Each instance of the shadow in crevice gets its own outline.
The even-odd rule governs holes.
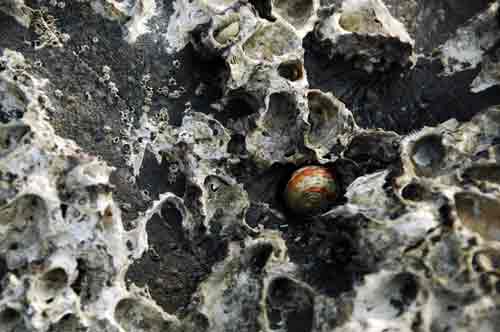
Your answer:
[[[462,121],[467,121],[480,111],[492,105],[500,104],[500,87],[496,86],[477,94],[470,93],[470,84],[479,72],[480,68],[460,72],[448,77],[439,76],[443,68],[439,62],[420,58],[414,68],[405,72],[397,68],[385,73],[373,73],[369,75],[361,69],[355,68],[352,63],[340,57],[336,57],[332,59],[322,56],[314,42],[313,38],[310,33],[304,40],[305,52],[305,65],[309,82],[311,87],[325,91],[330,91],[342,101],[353,113],[358,125],[367,128],[381,128],[385,130],[392,130],[400,134],[406,134],[426,126],[434,126],[452,118]]]

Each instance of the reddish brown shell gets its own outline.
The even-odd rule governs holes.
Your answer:
[[[291,211],[297,214],[310,216],[319,214],[325,212],[337,198],[338,189],[333,172],[329,168],[321,166],[306,166],[295,171],[288,182],[285,191],[285,200],[288,207]]]

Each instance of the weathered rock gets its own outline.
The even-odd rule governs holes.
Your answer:
[[[353,60],[363,70],[350,69],[367,80],[325,91],[310,87],[311,77],[305,69],[303,39],[318,19],[319,0],[259,1],[204,0],[167,2],[131,1],[39,1],[49,8],[12,0],[1,5],[2,17],[16,25],[11,29],[23,54],[5,48],[0,58],[0,331],[36,332],[265,331],[301,332],[318,331],[497,331],[498,319],[500,180],[499,161],[500,107],[473,110],[474,117],[459,121],[452,119],[435,126],[413,129],[411,135],[358,126],[353,118],[361,109],[343,105],[347,94],[359,95],[368,103],[406,80],[394,81],[412,61],[413,44],[399,21],[405,8],[424,11],[435,5],[369,1],[320,1],[323,8],[314,32],[329,32],[317,45],[333,57],[325,60],[325,76],[337,55]],[[335,181],[325,185],[336,194],[311,215],[297,214],[283,193],[293,172],[312,164],[331,171]],[[483,74],[492,72],[485,59],[494,63],[493,26],[490,9],[461,23],[474,39],[452,37],[442,48],[444,57],[462,40],[474,40],[485,30],[484,51],[472,53],[473,66],[483,61]],[[371,105],[366,109],[385,120],[387,108]],[[182,62],[165,52],[182,48]],[[410,31],[422,39],[422,28],[412,23]],[[187,76],[188,85],[176,80],[177,70]],[[419,76],[422,67],[408,68],[411,77]],[[33,32],[39,43],[23,43]],[[427,68],[414,85],[429,78]],[[443,60],[450,72],[461,69]],[[436,102],[422,94],[422,104]],[[80,24],[92,21],[83,33]],[[466,6],[449,0],[447,6]],[[24,27],[2,13],[18,18]],[[205,72],[208,78],[202,81],[198,75]],[[30,16],[23,21],[23,7]],[[404,104],[409,98],[397,95]],[[75,137],[79,144],[62,136]],[[428,21],[430,14],[419,12]]]
[[[314,30],[314,35],[320,49],[330,58],[337,56],[354,61],[357,67],[361,68],[368,72],[389,70],[391,66],[396,65],[404,68],[413,64],[415,60],[413,52],[414,42],[406,31],[404,25],[392,16],[382,1],[378,0],[345,0],[340,8],[331,8],[322,15]]]

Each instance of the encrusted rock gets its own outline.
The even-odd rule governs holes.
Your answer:
[[[147,246],[144,224],[139,220],[140,228],[128,234],[123,228],[120,209],[113,200],[109,178],[112,169],[95,157],[85,154],[74,142],[57,136],[46,118],[46,112],[53,107],[45,92],[50,82],[30,75],[28,65],[21,54],[6,49],[0,60],[4,68],[0,73],[0,102],[2,112],[14,115],[3,119],[0,128],[2,140],[0,162],[0,210],[2,225],[0,232],[0,256],[6,265],[7,272],[4,277],[0,305],[0,326],[3,331],[46,331],[50,328],[71,331],[79,327],[99,331],[119,331],[133,329],[137,331],[164,331],[179,325],[177,318],[164,313],[147,295],[144,291],[134,287],[127,289],[124,283],[124,274],[133,257],[138,258]],[[151,326],[147,330],[139,326]]]
[[[471,84],[471,92],[477,93],[496,85],[500,85],[500,50],[497,49],[494,54],[492,54],[483,58],[482,66],[481,71]]]
[[[314,35],[320,49],[330,58],[337,56],[354,61],[355,65],[370,73],[374,71],[384,71],[396,65],[404,68],[410,66],[414,61],[413,49],[414,43],[401,22],[394,18],[381,0],[345,0],[339,9],[334,7],[324,11],[314,30]]]
[[[125,29],[125,39],[130,43],[134,43],[139,36],[148,32],[149,30],[147,23],[156,12],[156,3],[152,0],[127,0],[123,1],[115,0],[92,0],[91,5],[96,12],[111,20],[117,21],[122,23]]]
[[[29,27],[31,20],[31,9],[25,5],[24,0],[4,0],[0,5],[0,11],[2,11],[9,15],[13,16],[19,23],[26,27]]]
[[[116,124],[129,153],[114,163],[124,167],[117,172],[101,160],[85,152],[74,142],[56,135],[48,117],[69,113],[80,83],[66,89],[40,77],[55,69],[36,60],[36,69],[19,53],[5,49],[0,57],[0,331],[69,332],[279,331],[298,332],[467,331],[496,332],[499,326],[500,208],[500,107],[479,110],[466,121],[451,120],[407,134],[357,126],[350,111],[339,98],[342,92],[310,89],[304,63],[303,39],[313,28],[320,2],[316,0],[214,0],[175,1],[169,27],[147,23],[171,4],[150,1],[91,0],[77,5],[86,10],[90,7],[123,28],[130,43],[150,29],[165,29],[153,39],[162,51],[154,59],[146,57],[124,71],[115,71],[114,97],[131,110],[120,110],[122,118],[138,115],[126,129]],[[332,57],[346,57],[368,72],[411,65],[413,44],[402,24],[393,18],[382,2],[373,0],[348,0],[338,7],[324,8],[314,31],[319,46]],[[136,108],[135,92],[117,94],[117,84],[135,86],[132,72],[142,65],[157,69],[156,62],[170,61],[162,48],[181,49],[189,41],[193,47],[184,51],[194,59],[217,60],[224,79],[209,109],[203,92],[188,100],[169,100],[168,88],[154,86],[164,79],[170,87],[178,84],[168,71],[139,78],[145,97],[141,110]],[[122,213],[129,207],[115,203],[110,177],[117,175],[113,183],[122,187],[120,172],[128,174],[147,202],[127,232],[122,224]],[[96,60],[81,44],[33,53],[45,60],[63,51],[93,75],[103,72],[106,77],[93,77],[89,80],[109,81],[112,64],[91,68]],[[125,279],[131,263],[140,260],[142,279],[152,287],[139,288]],[[490,12],[474,17],[466,27],[488,26],[484,46],[493,42]],[[184,304],[168,313],[150,298],[172,299],[182,292]],[[24,2],[9,0],[0,9],[19,19]],[[173,111],[169,120],[166,106],[179,102],[186,107],[181,115]],[[51,30],[57,20],[51,15],[47,46],[61,35]],[[35,34],[48,11],[35,9]],[[184,276],[191,263],[199,264],[200,274]],[[148,234],[146,230],[161,223],[166,233]],[[449,50],[465,39],[457,38],[446,44]],[[50,0],[49,5],[62,9],[66,4]],[[153,177],[143,188],[141,175]],[[105,157],[114,159],[118,147]],[[176,59],[173,68],[183,68]],[[83,95],[90,101],[94,92]],[[151,266],[158,266],[158,277]]]

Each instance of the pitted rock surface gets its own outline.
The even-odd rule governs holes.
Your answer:
[[[499,85],[500,5],[499,1],[341,0],[0,0],[0,331],[13,332],[231,332],[306,332],[469,331],[496,332],[499,326],[500,244],[500,89]],[[335,196],[318,214],[305,216],[297,212],[283,194],[294,171],[309,165],[323,166],[334,174]]]

